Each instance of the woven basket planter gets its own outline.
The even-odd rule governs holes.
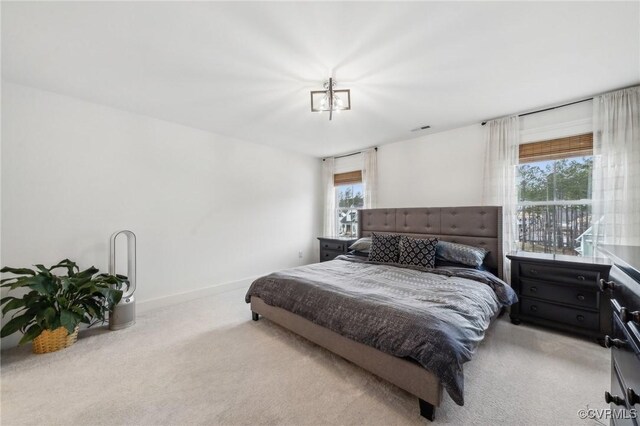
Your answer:
[[[65,327],[60,327],[52,331],[50,330],[45,330],[37,337],[33,340],[32,345],[33,352],[37,354],[42,354],[57,351],[73,345],[76,341],[78,336],[79,327],[76,326],[73,333],[69,333]]]

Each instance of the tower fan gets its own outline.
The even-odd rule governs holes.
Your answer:
[[[120,234],[124,234],[127,238],[127,275],[129,283],[129,287],[123,290],[123,294],[121,300],[113,309],[109,317],[109,330],[120,330],[131,326],[135,324],[135,300],[133,295],[136,289],[136,237],[134,233],[128,230],[123,230],[115,233],[111,236],[110,243],[110,254],[109,273],[115,275],[116,273],[116,239]]]

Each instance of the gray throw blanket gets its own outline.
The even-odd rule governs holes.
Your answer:
[[[488,272],[464,268],[446,267],[426,270],[402,265],[377,264],[351,256],[339,256],[336,260],[298,267],[274,273],[253,281],[245,299],[248,304],[252,295],[261,298],[266,304],[284,309],[351,339],[397,357],[413,359],[438,377],[453,400],[459,405],[464,404],[463,389],[464,384],[462,364],[470,360],[492,319],[502,307],[517,302],[517,297],[509,286]]]

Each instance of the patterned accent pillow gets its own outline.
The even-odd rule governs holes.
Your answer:
[[[482,248],[470,246],[462,244],[453,243],[444,241],[440,241],[437,246],[436,256],[438,260],[460,263],[471,266],[475,268],[482,266],[484,259],[489,252]]]
[[[436,248],[438,244],[438,238],[418,239],[405,236],[401,236],[399,246],[400,250],[399,259],[399,264],[413,265],[428,268],[434,268],[436,256]]]
[[[399,256],[399,247],[400,235],[391,234],[387,235],[381,235],[372,233],[372,243],[368,259],[369,261],[387,263],[397,263]]]
[[[372,238],[370,237],[364,237],[366,238],[361,238],[359,239],[351,245],[348,249],[351,250],[361,252],[369,253],[372,243]]]

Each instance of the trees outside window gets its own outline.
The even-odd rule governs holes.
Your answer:
[[[589,155],[525,163],[518,165],[518,249],[527,251],[573,255],[590,254],[591,199],[591,182],[593,163],[593,157]]]

